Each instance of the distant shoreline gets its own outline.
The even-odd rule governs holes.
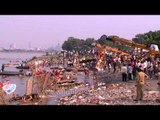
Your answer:
[[[0,51],[0,53],[46,53],[46,51]]]

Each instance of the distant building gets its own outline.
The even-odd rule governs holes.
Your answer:
[[[16,49],[16,44],[12,43],[10,46],[10,49]]]
[[[0,48],[0,51],[3,51],[4,49],[5,48]]]
[[[41,47],[39,47],[35,49],[37,50],[35,51],[45,51],[45,49]]]
[[[37,49],[35,48],[31,48],[28,50],[32,50],[32,51]]]

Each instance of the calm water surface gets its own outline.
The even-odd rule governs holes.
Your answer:
[[[0,52],[0,68],[1,70],[1,65],[5,63],[11,63],[15,64],[16,63],[20,63],[21,61],[28,60],[35,56],[37,57],[40,56],[45,55],[45,53],[28,52],[23,52],[25,53],[21,52],[22,53],[13,52]],[[12,83],[17,85],[16,94],[23,95],[24,95],[26,86],[26,79],[27,81],[28,77],[22,77],[24,78],[17,76],[9,76],[7,77],[11,82]],[[19,71],[16,68],[6,67],[5,70],[15,71]],[[4,81],[5,80],[1,77],[3,76],[0,76],[0,81]]]

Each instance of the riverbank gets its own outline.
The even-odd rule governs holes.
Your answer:
[[[58,55],[44,55],[39,57],[34,57],[28,61],[27,65],[28,64],[32,70],[33,74],[26,82],[25,94],[16,98],[16,100],[12,100],[9,104],[20,105],[160,105],[159,98],[160,97],[159,92],[159,88],[158,84],[159,80],[153,79],[146,80],[145,88],[144,93],[144,101],[134,101],[136,96],[136,92],[135,81],[131,80],[126,82],[122,82],[121,73],[118,71],[114,72],[108,72],[108,70],[100,71],[95,72],[95,73],[91,70],[88,75],[85,75],[84,71],[79,71],[77,66],[73,66],[69,71],[65,70],[63,64],[66,66],[68,59]],[[39,62],[39,65],[35,66],[35,62]],[[41,71],[37,75],[36,69]]]
[[[58,65],[62,66],[62,58],[56,55],[53,55],[49,56],[45,56],[35,57],[28,61],[28,63],[27,63],[30,67],[33,73],[33,75],[27,80],[26,85],[26,91],[24,96],[18,97],[19,100],[16,101],[18,105],[45,105],[49,104],[56,105],[58,104],[54,102],[53,97],[50,96],[56,96],[56,100],[64,96],[68,96],[69,95],[63,93],[67,90],[71,90],[72,88],[83,86],[82,81],[83,77],[81,80],[80,76],[82,77],[83,76],[84,78],[84,73],[83,75],[79,73],[80,74],[76,74],[74,70],[69,72],[68,71],[64,71],[61,75],[61,76],[64,80],[60,81],[62,82],[58,82],[59,78],[57,76],[53,75],[51,75],[51,71],[52,71],[51,67],[58,66]],[[39,75],[37,75],[36,69],[39,69],[42,73]],[[67,78],[65,77],[69,75],[73,80],[65,80]],[[35,63],[36,62],[40,63],[40,65],[36,66],[34,65]],[[35,95],[39,96],[36,98],[34,98]],[[72,93],[72,91],[70,91],[68,94]],[[80,78],[80,79],[77,80],[77,78]],[[27,98],[28,97],[30,96],[32,97],[28,98]],[[62,68],[60,71],[62,72]],[[24,100],[25,98],[27,99],[25,100]],[[42,63],[40,62],[43,61]],[[49,91],[51,92],[48,92]]]
[[[58,104],[61,105],[160,105],[160,99],[159,101],[160,95],[160,87],[157,83],[160,81],[158,80],[146,80],[145,88],[144,93],[144,100],[142,101],[134,101],[134,100],[136,97],[136,90],[135,81],[131,81],[123,82],[121,80],[121,75],[119,74],[102,73],[100,76],[97,76],[98,80],[97,79],[98,82],[94,85],[98,85],[93,89],[91,89],[84,93],[83,92],[81,93],[75,94],[68,97],[60,98]]]

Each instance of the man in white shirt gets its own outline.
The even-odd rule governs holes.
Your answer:
[[[146,60],[143,64],[145,74],[147,71],[147,62]]]
[[[127,81],[127,68],[125,64],[122,66],[121,73],[122,71],[122,81]]]
[[[138,67],[138,69],[141,64],[141,62],[139,60],[136,65]]]

